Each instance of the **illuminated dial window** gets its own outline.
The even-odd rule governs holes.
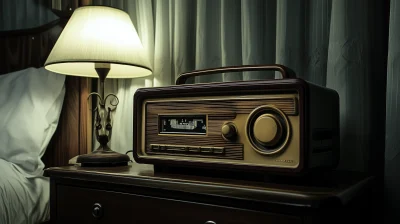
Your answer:
[[[207,131],[207,119],[206,115],[159,115],[159,134],[176,134],[197,135],[206,135]]]

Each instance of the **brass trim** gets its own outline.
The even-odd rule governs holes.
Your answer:
[[[267,105],[263,105],[256,108],[248,115],[245,126],[245,134],[248,141],[253,149],[257,152],[263,155],[272,155],[276,154],[280,152],[286,147],[288,142],[291,135],[291,129],[289,121],[286,115],[278,108],[274,106]],[[263,109],[271,109],[281,115],[284,121],[287,128],[287,132],[286,137],[284,141],[280,147],[274,150],[268,151],[263,151],[265,150],[259,148],[249,136],[248,130],[249,120],[253,117],[255,113],[260,112],[258,111]]]

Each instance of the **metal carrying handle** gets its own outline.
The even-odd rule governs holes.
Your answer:
[[[187,79],[191,77],[207,75],[219,73],[231,72],[254,71],[279,71],[282,75],[283,79],[292,78],[296,78],[295,72],[289,68],[285,66],[277,64],[273,64],[271,65],[250,65],[236,66],[224,67],[193,71],[191,72],[183,73],[178,77],[176,81],[176,85],[181,85],[186,83]]]

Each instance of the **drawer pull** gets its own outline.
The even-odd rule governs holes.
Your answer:
[[[212,221],[207,221],[203,224],[216,224],[216,222]]]
[[[93,205],[93,209],[92,214],[94,218],[98,219],[102,217],[103,215],[103,209],[101,205],[102,204],[96,203]]]

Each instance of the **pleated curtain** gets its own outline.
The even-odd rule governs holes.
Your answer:
[[[386,110],[385,155],[384,165],[385,169],[384,175],[385,209],[385,220],[398,220],[400,217],[400,138],[400,0],[391,0],[390,7],[389,33],[388,44],[387,81],[386,99],[381,99],[382,101],[386,101]],[[377,118],[379,122],[383,122],[383,119]],[[371,95],[375,93],[375,91],[371,91]]]

